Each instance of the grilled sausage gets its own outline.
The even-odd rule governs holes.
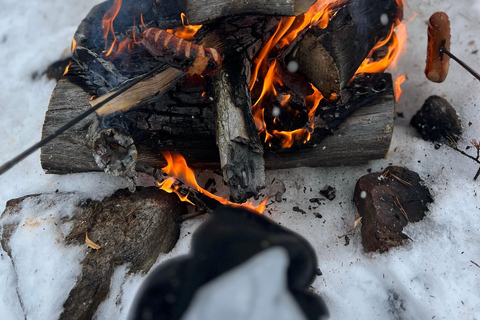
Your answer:
[[[443,45],[448,50],[450,50],[450,40],[451,36],[450,31],[450,22],[447,14],[443,12],[436,12],[430,18],[428,26],[428,41],[426,65],[425,73],[428,79],[434,82],[443,82],[446,78],[448,73],[450,57],[445,54],[441,53],[440,49]]]
[[[149,28],[144,31],[142,39],[142,44],[148,52],[158,59],[167,63],[187,73],[207,76],[215,74],[222,67],[222,58],[215,49],[206,47],[178,37],[164,30],[155,28]]]

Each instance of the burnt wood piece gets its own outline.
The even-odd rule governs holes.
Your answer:
[[[266,169],[281,169],[304,166],[311,167],[354,165],[365,163],[371,160],[385,157],[389,149],[394,127],[394,115],[395,103],[393,84],[391,75],[387,73],[357,75],[353,81],[344,89],[342,94],[344,101],[340,100],[335,103],[320,106],[315,121],[321,125],[315,129],[310,141],[305,145],[265,153]]]
[[[214,20],[234,15],[246,14],[251,15],[293,16],[296,16],[305,13],[316,0],[292,0],[288,1],[282,0],[251,0],[247,1],[229,0],[189,0],[175,1],[170,0],[166,1],[160,1],[160,6],[163,6],[163,14],[179,18],[183,12],[191,25],[200,25],[210,23]]]
[[[339,94],[352,78],[359,67],[378,41],[382,40],[388,36],[400,12],[396,0],[349,0],[337,10],[325,29],[315,26],[309,29],[294,42],[286,52],[284,59],[287,66],[290,61],[296,61],[299,67],[297,73],[303,76],[319,89],[325,97],[329,98],[332,93]],[[386,25],[381,23],[386,21]]]
[[[275,169],[308,166],[316,167],[321,166],[356,165],[375,159],[384,157],[388,151],[392,135],[395,103],[391,75],[387,74],[372,74],[358,77],[347,87],[344,96],[348,100],[320,107],[317,116],[321,118],[327,127],[316,128],[310,144],[290,149],[286,149],[275,152],[267,150],[264,154],[266,169]],[[103,117],[104,125],[126,133],[133,138],[138,153],[136,165],[136,170],[142,172],[155,168],[159,169],[167,165],[161,153],[166,150],[177,151],[185,157],[189,166],[199,169],[204,168],[218,169],[220,161],[216,141],[216,131],[215,112],[210,100],[211,93],[207,91],[203,82],[187,77],[165,95],[157,100],[145,103],[136,108],[110,118]],[[72,131],[68,131],[43,148],[41,154],[41,165],[47,173],[64,174],[75,172],[102,171],[95,162],[92,152],[87,146],[88,130],[94,116],[75,127]],[[74,116],[88,108],[89,95],[80,88],[65,79],[60,80],[53,94],[46,116],[43,131],[44,135],[52,132]],[[332,136],[331,129],[337,129]]]
[[[19,199],[10,200],[1,216],[0,223],[2,230],[0,243],[15,264],[19,248],[10,245],[11,236],[23,225],[22,216],[33,223],[29,226],[33,230],[42,228],[40,221],[56,226],[58,246],[72,247],[78,249],[79,244],[85,247],[85,255],[81,263],[82,272],[68,295],[59,298],[64,300],[62,312],[58,319],[92,319],[98,307],[109,295],[111,279],[116,268],[123,265],[128,265],[127,269],[129,273],[147,273],[161,253],[167,253],[174,247],[179,237],[180,229],[178,218],[187,213],[185,204],[181,203],[175,195],[160,191],[156,188],[139,188],[138,192],[132,193],[127,190],[121,190],[101,201],[86,199],[74,193],[58,193],[26,196]],[[87,247],[86,240],[87,232],[90,240],[101,247],[97,251]],[[27,204],[33,205],[35,209],[27,217],[21,208]],[[60,230],[71,230],[69,234],[62,234]],[[54,216],[48,214],[52,209],[57,212]]]
[[[428,210],[428,205],[434,201],[431,194],[418,174],[404,167],[389,166],[382,172],[371,173],[360,178],[356,185],[354,195],[354,202],[362,219],[362,243],[365,252],[379,251],[386,252],[392,247],[401,245],[410,238],[402,232],[409,222],[417,222],[423,219]]]
[[[462,134],[462,129],[461,122],[455,109],[448,101],[438,96],[430,96],[425,102],[421,109],[415,114],[411,120],[410,124],[414,127],[424,140],[431,141],[439,141],[450,144],[452,139],[457,142]]]
[[[229,19],[209,27],[204,31],[208,34],[203,41],[207,44],[212,43],[214,47],[219,47],[218,43],[222,43],[222,53],[224,57],[223,69],[210,80],[215,96],[214,106],[216,114],[216,140],[220,157],[220,165],[223,171],[224,181],[229,185],[231,200],[241,203],[253,196],[257,197],[260,190],[265,187],[265,167],[263,155],[263,146],[258,135],[252,113],[251,95],[248,86],[250,78],[251,62],[263,45],[273,34],[279,22],[278,18],[264,17],[243,17],[239,19]]]
[[[230,195],[233,201],[241,203],[253,196],[257,196],[259,191],[265,186],[265,165],[263,155],[263,147],[256,130],[248,130],[248,120],[254,125],[253,119],[251,116],[251,101],[249,98],[247,83],[236,82],[236,85],[243,86],[245,99],[235,99],[233,81],[241,74],[229,73],[225,70],[221,70],[213,79],[216,99],[214,104],[217,117],[216,138],[220,160],[220,165],[223,172],[223,179],[228,184],[230,191]]]

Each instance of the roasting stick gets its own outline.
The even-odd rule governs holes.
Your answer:
[[[104,105],[115,98],[134,86],[144,80],[154,75],[163,68],[164,68],[164,64],[160,64],[147,73],[139,77],[133,81],[122,87],[113,94],[104,100],[73,119],[57,130],[52,134],[44,138],[17,156],[11,160],[7,162],[0,167],[0,176],[6,172],[27,157],[57,137],[65,132],[84,119],[90,115],[94,113]]]
[[[450,40],[451,36],[450,29],[450,22],[447,14],[443,12],[436,12],[430,17],[428,27],[428,41],[426,65],[425,73],[428,79],[434,82],[440,83],[444,81],[448,75],[449,63],[450,58],[457,62],[477,79],[480,80],[480,75],[465,63],[450,52]]]
[[[480,81],[480,74],[475,71],[461,60],[444,47],[443,46],[440,48],[440,52],[441,54],[445,54],[447,55],[462,66],[465,69],[477,79]]]

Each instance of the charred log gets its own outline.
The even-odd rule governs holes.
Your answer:
[[[324,166],[355,165],[386,156],[390,144],[393,128],[394,109],[395,103],[391,76],[387,74],[372,74],[356,78],[347,88],[343,96],[350,99],[319,107],[317,115],[325,125],[316,129],[309,144],[291,149],[284,149],[276,152],[268,151],[264,154],[266,169],[272,169],[305,166]],[[204,82],[190,78],[184,79],[172,90],[155,102],[144,104],[135,109],[103,120],[108,122],[107,126],[116,128],[131,136],[137,149],[136,170],[142,172],[156,168],[162,168],[166,164],[161,152],[166,150],[177,151],[185,157],[190,167],[197,168],[219,168],[220,161],[216,141],[216,124],[214,110],[209,98],[210,93],[203,94],[206,89]],[[87,145],[89,127],[95,118],[91,117],[43,148],[41,155],[42,166],[47,173],[65,174],[74,172],[101,171],[95,162],[92,151]],[[62,79],[57,85],[47,112],[43,129],[44,135],[52,132],[65,122],[88,107],[89,95],[66,79]]]
[[[303,76],[319,89],[325,97],[329,98],[332,93],[339,94],[352,78],[359,67],[378,41],[387,38],[400,13],[396,0],[349,0],[337,10],[326,28],[322,30],[318,25],[310,28],[294,43],[290,47],[287,51],[284,58],[286,64],[292,61],[298,62],[298,74]]]

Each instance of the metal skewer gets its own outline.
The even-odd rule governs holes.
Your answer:
[[[112,100],[117,97],[124,92],[140,82],[152,76],[162,69],[165,65],[161,64],[147,73],[141,76],[133,81],[122,87],[116,92],[104,100],[73,119],[50,135],[41,140],[17,156],[11,160],[7,162],[0,167],[0,175],[2,175],[21,161],[69,129],[91,114],[95,112],[108,102]]]
[[[458,58],[445,48],[445,46],[442,46],[440,49],[440,55],[445,54],[447,55],[458,63],[470,73],[477,79],[480,81],[480,74],[479,74],[471,68]]]

